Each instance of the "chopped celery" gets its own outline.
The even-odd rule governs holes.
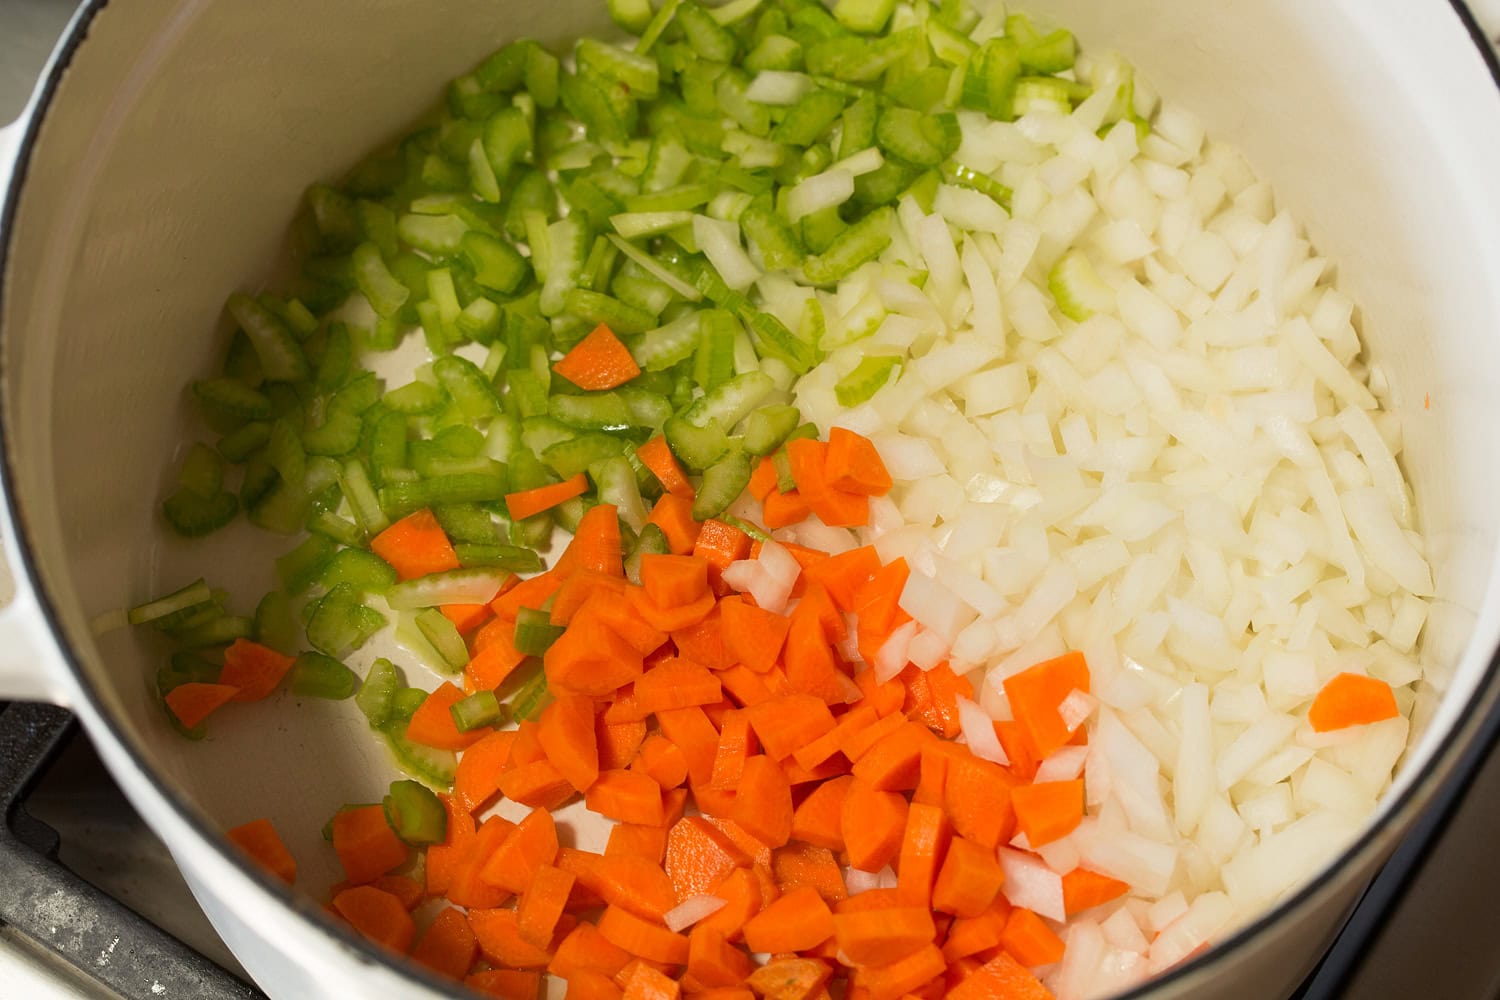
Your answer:
[[[608,0],[608,6],[611,17],[618,26],[630,33],[636,35],[642,34],[651,22],[653,13],[650,0]]]
[[[358,684],[358,677],[347,666],[338,660],[320,653],[304,652],[295,659],[290,674],[290,688],[293,694],[300,697],[313,697],[331,700],[344,700],[354,695]]]
[[[481,502],[502,501],[507,493],[506,476],[495,473],[467,473],[435,476],[428,479],[409,482],[392,482],[379,489],[379,505],[389,516],[400,517],[419,509],[442,503]]]
[[[213,594],[204,580],[200,579],[177,591],[130,609],[127,615],[128,624],[135,625],[157,623],[179,613],[214,603]]]
[[[743,440],[746,451],[753,455],[760,456],[768,454],[775,450],[797,426],[800,421],[799,411],[794,406],[782,405],[758,407],[745,418]]]
[[[282,321],[257,301],[241,294],[230,295],[226,309],[249,339],[259,360],[262,372],[268,381],[297,382],[305,380],[310,374],[309,364],[300,346]]]
[[[664,426],[665,437],[674,455],[689,468],[695,470],[704,470],[721,459],[730,448],[730,440],[720,425],[710,420],[705,427],[698,427],[679,417],[672,417]]]
[[[896,6],[896,0],[837,0],[832,13],[839,23],[852,30],[865,34],[875,34],[881,31],[889,20]]]
[[[1086,256],[1080,250],[1073,250],[1061,257],[1049,272],[1048,288],[1064,315],[1078,322],[1085,320],[1095,313],[1112,309],[1114,304],[1114,292],[1099,277]]]
[[[185,648],[192,648],[227,645],[239,639],[250,639],[254,630],[253,619],[236,616],[222,615],[202,625],[175,633],[174,638],[177,644]]]
[[[265,422],[250,422],[219,439],[217,446],[218,453],[227,461],[233,464],[241,464],[262,448],[270,439],[271,425]]]
[[[400,723],[404,732],[405,725],[426,700],[428,692],[420,688],[410,687],[401,687],[394,691],[391,700],[389,721]]]
[[[506,569],[519,573],[536,573],[543,569],[541,558],[532,550],[511,545],[468,543],[459,542],[454,545],[456,555],[465,568],[492,567]]]
[[[698,520],[705,520],[721,513],[738,498],[748,485],[752,470],[750,456],[742,450],[734,449],[704,470],[702,483],[693,501],[693,517]]]
[[[882,149],[899,159],[921,166],[937,166],[958,149],[961,137],[956,117],[950,113],[930,115],[905,107],[889,107],[881,113],[876,126],[876,140]]]
[[[398,765],[406,772],[425,784],[444,790],[451,788],[457,769],[457,758],[453,752],[429,747],[408,740],[405,735],[406,719],[397,716],[380,727],[390,746]],[[419,696],[418,703],[426,694],[418,689],[414,689]]]
[[[290,552],[276,560],[277,572],[283,586],[291,595],[301,594],[318,581],[325,567],[338,551],[336,543],[320,535],[312,535]]]
[[[414,617],[415,626],[452,671],[461,670],[468,661],[469,657],[467,648],[455,625],[438,609],[430,607],[417,612]]]
[[[210,498],[222,492],[224,473],[224,462],[221,456],[203,444],[194,444],[189,450],[179,471],[178,483],[181,488],[201,498]]]
[[[512,674],[513,678],[519,676],[519,682],[514,691],[506,700],[508,706],[513,717],[521,722],[536,721],[547,706],[554,700],[549,690],[545,673],[540,660],[533,659]]]
[[[258,642],[289,656],[300,647],[297,628],[293,617],[290,600],[283,591],[271,591],[264,596],[257,606],[254,618],[254,638]]]
[[[618,455],[589,466],[589,473],[597,488],[600,502],[614,505],[623,524],[637,531],[644,525],[649,513],[642,498],[634,469],[626,457]]]
[[[526,279],[531,270],[523,257],[511,245],[496,237],[477,231],[469,231],[464,234],[459,243],[460,254],[473,270],[475,279],[479,284],[505,294],[514,293]]]
[[[835,393],[840,406],[853,407],[868,400],[887,383],[896,367],[901,363],[898,356],[865,356],[851,372],[838,381],[835,387]]]
[[[379,658],[371,665],[355,697],[356,703],[373,728],[379,728],[388,720],[392,712],[394,696],[401,685],[400,671],[386,658]]]
[[[529,656],[542,656],[547,650],[565,632],[565,626],[552,624],[546,612],[529,608],[521,608],[517,613],[513,640],[516,650]]]
[[[397,583],[397,571],[379,557],[360,548],[345,548],[337,552],[325,566],[318,582],[327,589],[331,590],[342,584],[348,584],[361,593],[384,593]]]
[[[404,779],[393,782],[382,803],[387,822],[403,842],[415,846],[441,843],[447,836],[447,813],[443,804],[432,791],[418,781]]]
[[[358,590],[351,583],[341,583],[328,592],[317,605],[316,609],[306,628],[309,643],[316,649],[336,658],[342,658],[360,647],[386,624],[384,616],[361,603]]]
[[[496,725],[505,719],[505,709],[499,703],[493,691],[482,690],[462,699],[450,706],[450,713],[459,732],[468,732],[479,728]]]
[[[565,479],[587,470],[593,463],[618,456],[629,442],[621,438],[598,432],[587,432],[556,443],[546,448],[540,456],[541,462],[559,477]]]
[[[776,387],[769,375],[756,371],[737,376],[716,387],[701,397],[681,415],[683,419],[697,428],[706,427],[711,421],[721,427],[733,427],[748,416]]]
[[[212,533],[232,522],[239,509],[239,502],[233,494],[221,491],[209,497],[205,497],[184,488],[173,494],[164,501],[162,506],[163,516],[175,533],[187,538],[198,538]]]
[[[212,412],[246,420],[266,420],[273,415],[273,405],[266,395],[236,380],[227,377],[192,382],[192,392],[202,405]]]
[[[389,588],[385,596],[389,607],[398,611],[432,608],[447,605],[462,605],[483,604],[493,600],[510,575],[507,571],[490,569],[456,569],[422,576],[396,583]]]
[[[846,276],[862,264],[878,256],[891,241],[891,229],[896,215],[891,208],[885,206],[871,212],[837,237],[827,250],[815,257],[808,258],[804,265],[804,272],[809,281],[818,284],[832,283]]]
[[[355,277],[360,290],[377,314],[384,317],[394,316],[407,301],[411,293],[389,270],[377,245],[371,241],[357,246],[352,257]]]
[[[555,419],[571,427],[586,430],[622,431],[633,425],[632,414],[622,398],[615,392],[601,392],[581,395],[559,395],[552,397],[549,403],[549,413]]]
[[[448,402],[448,396],[438,387],[424,381],[415,381],[406,385],[386,392],[382,400],[384,405],[397,413],[407,415],[417,415],[433,413],[443,408]]]

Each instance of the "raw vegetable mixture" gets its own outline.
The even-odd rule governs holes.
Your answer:
[[[204,737],[213,713],[276,695],[354,700],[405,773],[382,803],[346,806],[324,830],[347,878],[329,891],[330,909],[372,939],[491,996],[536,998],[547,976],[570,997],[1091,997],[1110,993],[1180,962],[1311,874],[1369,817],[1406,742],[1418,638],[1432,589],[1380,376],[1363,365],[1351,304],[1242,160],[1149,91],[1117,57],[1079,55],[1072,34],[953,0],[736,0],[712,10],[689,0],[610,0],[630,44],[582,39],[564,60],[531,41],[511,42],[450,86],[445,107],[400,143],[308,193],[301,278],[283,294],[232,295],[233,336],[222,373],[191,386],[216,445],[193,445],[162,513],[174,531],[197,538],[237,518],[301,541],[276,562],[282,586],[242,618],[203,580],[128,613],[176,648],[156,680],[170,720],[188,738]],[[229,837],[289,882],[297,867],[269,819],[254,818]],[[453,678],[430,690],[409,684],[401,659]],[[601,853],[579,848],[579,819],[609,828]],[[380,376],[424,347],[428,356],[404,385]],[[399,652],[362,664],[391,628]]]

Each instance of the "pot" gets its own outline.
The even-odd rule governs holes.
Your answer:
[[[270,584],[264,536],[234,529],[192,547],[148,529],[187,414],[183,382],[213,364],[224,295],[267,278],[307,182],[335,175],[423,111],[447,80],[508,39],[529,34],[549,43],[609,28],[598,0],[562,0],[549,4],[400,0],[83,2],[21,125],[4,135],[17,156],[1,219],[0,382],[4,546],[17,592],[0,616],[0,692],[57,702],[75,710],[122,788],[170,848],[209,919],[271,997],[453,997],[455,988],[388,957],[228,849],[218,830],[260,815],[273,815],[313,886],[338,878],[317,830],[340,802],[376,800],[390,768],[351,704],[258,705],[216,718],[214,739],[188,744],[167,727],[151,687],[153,650],[129,631],[93,634],[94,616],[194,578],[213,565],[250,600]],[[1210,133],[1235,142],[1340,269],[1343,285],[1361,306],[1366,343],[1389,377],[1405,428],[1407,467],[1428,538],[1439,592],[1425,635],[1428,681],[1415,715],[1414,740],[1394,786],[1361,837],[1309,883],[1254,923],[1143,988],[1137,996],[1284,997],[1309,971],[1375,869],[1446,784],[1457,781],[1500,692],[1493,664],[1500,632],[1500,505],[1500,336],[1500,100],[1494,59],[1467,10],[1446,0],[1272,0],[1250,5],[1227,0],[1035,0],[1035,12],[1076,29],[1084,44],[1119,49],[1161,92],[1200,115]],[[164,982],[160,996],[187,996],[189,987]]]

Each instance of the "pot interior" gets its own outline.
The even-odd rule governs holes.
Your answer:
[[[182,2],[108,5],[98,11],[44,110],[10,236],[3,314],[4,414],[15,505],[41,577],[83,675],[122,738],[220,827],[271,815],[303,865],[305,885],[327,885],[339,876],[318,832],[338,804],[378,800],[390,778],[389,764],[353,704],[277,698],[216,717],[211,740],[185,743],[164,722],[151,683],[163,651],[147,637],[124,631],[93,637],[91,618],[201,576],[231,588],[245,614],[271,584],[270,559],[291,547],[244,525],[190,546],[165,535],[156,514],[192,416],[183,385],[219,362],[226,294],[267,281],[308,182],[332,178],[429,108],[447,80],[511,38],[529,35],[553,42],[609,25],[598,0],[500,4],[475,0]],[[1250,5],[1224,0],[1041,0],[1025,6],[1076,31],[1085,45],[1118,49],[1168,98],[1199,114],[1211,135],[1234,142],[1338,268],[1341,283],[1359,305],[1362,336],[1390,382],[1406,436],[1405,456],[1439,589],[1424,639],[1429,679],[1403,781],[1410,779],[1460,714],[1488,666],[1498,625],[1491,587],[1500,528],[1500,442],[1492,432],[1500,398],[1500,210],[1487,182],[1500,172],[1500,104],[1486,67],[1457,17],[1443,0],[1276,0]]]

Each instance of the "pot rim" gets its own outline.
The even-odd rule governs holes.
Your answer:
[[[113,718],[100,709],[99,689],[87,672],[62,621],[52,594],[38,569],[22,503],[12,485],[16,480],[10,429],[3,417],[6,389],[5,352],[0,349],[0,496],[4,513],[16,527],[17,550],[10,557],[18,584],[30,588],[80,700],[71,710],[84,717],[89,738],[104,741],[137,772],[146,787],[214,854],[216,863],[231,865],[265,894],[312,925],[362,964],[385,967],[413,984],[456,999],[472,995],[459,985],[412,962],[392,962],[390,954],[326,912],[309,894],[295,890],[228,845],[228,841],[175,785],[161,777],[137,743],[126,738]],[[1216,967],[1235,957],[1278,922],[1315,904],[1333,882],[1327,877],[1382,849],[1397,818],[1430,805],[1446,787],[1456,799],[1468,787],[1487,750],[1500,732],[1500,651],[1492,651],[1489,668],[1468,701],[1468,710],[1441,739],[1430,758],[1392,801],[1382,801],[1384,815],[1366,825],[1357,838],[1321,867],[1316,877],[1201,953],[1117,995],[1114,1000],[1146,1000],[1157,988],[1213,974]],[[42,122],[53,107],[70,62],[86,40],[93,21],[111,0],[83,0],[57,45],[24,117],[11,178],[0,199],[0,304],[3,308],[12,231]],[[1500,58],[1463,0],[1446,0],[1479,52],[1493,82],[1500,88]],[[0,344],[4,343],[3,311],[0,307]]]

